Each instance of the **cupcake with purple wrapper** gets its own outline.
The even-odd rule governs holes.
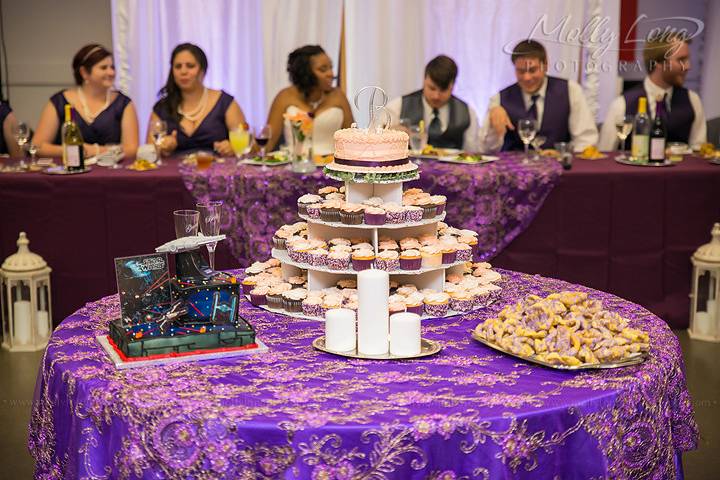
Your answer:
[[[254,305],[259,306],[268,304],[266,297],[269,290],[268,286],[257,286],[250,291],[250,302]]]
[[[449,308],[449,295],[445,293],[432,293],[424,296],[424,308],[426,314],[432,317],[443,317],[447,315]]]
[[[389,203],[384,205],[386,213],[386,223],[391,224],[400,224],[405,223],[405,210],[398,205]]]
[[[314,249],[308,252],[307,257],[309,261],[308,263],[313,266],[319,267],[323,267],[326,265],[329,252],[325,249],[321,248],[317,248],[319,249]]]
[[[434,195],[430,197],[432,203],[436,208],[436,215],[441,215],[445,210],[446,205],[447,197],[443,195]]]
[[[455,246],[456,250],[456,261],[472,261],[472,247],[469,245],[460,243]]]
[[[392,271],[400,269],[399,255],[397,251],[393,250],[385,250],[378,253],[375,259],[376,268],[387,271]]]
[[[370,206],[366,206],[364,213],[364,220],[365,224],[370,225],[384,225],[386,222],[386,213],[384,209],[380,207]]]
[[[298,213],[301,215],[308,215],[307,209],[308,205],[317,203],[322,201],[322,197],[318,195],[312,194],[305,194],[298,198],[297,202],[298,208]]]
[[[474,309],[474,303],[473,296],[466,290],[459,290],[450,294],[450,308],[455,311],[460,312],[468,312]]]
[[[375,259],[375,255],[373,251],[368,249],[358,249],[353,252],[352,257],[352,266],[355,271],[360,271],[371,268],[372,264]]]
[[[423,220],[423,209],[420,207],[411,205],[405,207],[406,217],[406,222],[419,222]]]
[[[307,297],[302,303],[302,313],[305,315],[315,317],[322,317],[324,313],[323,311],[322,304],[323,302],[322,297]]]
[[[416,270],[420,269],[422,260],[421,254],[419,250],[413,249],[408,250],[404,250],[400,255],[399,260],[400,268],[403,270]]]
[[[307,205],[306,209],[308,217],[314,219],[320,219],[321,215],[321,211],[322,203],[312,203],[314,204]]]
[[[447,245],[442,245],[442,264],[451,264],[456,261],[457,255],[455,246]]]
[[[329,269],[336,270],[349,270],[350,268],[351,256],[350,252],[344,251],[333,251],[328,254],[326,264]]]

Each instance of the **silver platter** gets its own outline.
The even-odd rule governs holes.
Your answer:
[[[709,163],[716,165],[720,165],[720,158],[714,158],[710,160],[709,159]]]
[[[438,342],[426,339],[421,339],[421,351],[419,354],[412,356],[395,356],[390,354],[376,355],[366,355],[358,353],[357,349],[351,351],[341,352],[330,350],[325,347],[325,337],[321,336],[312,342],[313,347],[324,352],[348,358],[376,360],[398,360],[418,358],[434,355],[442,350],[442,345]]]
[[[621,164],[633,166],[650,167],[668,167],[675,166],[676,162],[671,161],[666,159],[663,163],[647,162],[640,162],[634,161],[627,159],[621,159],[615,158],[616,162]]]
[[[42,171],[42,173],[53,175],[71,175],[87,173],[93,170],[89,167],[86,167],[82,170],[72,171],[68,171],[62,166],[55,167],[51,167]]]
[[[492,343],[491,343],[479,336],[473,331],[472,337],[479,342],[495,350],[522,360],[539,365],[554,369],[563,370],[582,370],[605,369],[609,369],[625,367],[639,364],[643,362],[648,358],[648,354],[644,352],[635,354],[620,362],[596,364],[582,364],[577,366],[573,366],[553,364],[530,357],[520,356],[507,351]]]

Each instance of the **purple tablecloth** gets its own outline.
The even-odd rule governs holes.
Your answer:
[[[420,179],[409,183],[408,187],[420,187],[425,191],[448,196],[445,222],[456,227],[472,229],[479,233],[479,248],[483,260],[492,258],[528,226],[559,179],[561,170],[556,160],[545,160],[523,165],[520,155],[506,155],[494,163],[473,166],[432,161],[421,162]],[[339,184],[324,177],[320,169],[311,174],[299,175],[284,167],[275,167],[263,170],[256,166],[236,166],[232,163],[223,163],[201,172],[189,167],[180,167],[185,185],[197,200],[222,200],[231,207],[232,214],[226,229],[232,253],[242,267],[270,255],[271,237],[281,225],[297,221],[297,198],[305,193],[314,193],[322,186]]]
[[[423,336],[443,343],[445,349],[437,356],[411,361],[370,361],[345,359],[313,350],[311,340],[323,334],[323,324],[271,314],[244,303],[241,312],[254,324],[271,351],[255,356],[122,371],[115,370],[93,337],[106,332],[108,321],[119,314],[115,295],[89,304],[64,321],[52,336],[39,373],[30,426],[29,448],[37,463],[36,478],[311,478],[315,479],[388,478],[535,478],[682,478],[679,454],[696,447],[698,433],[686,387],[681,352],[676,338],[664,322],[642,308],[611,295],[549,279],[504,271],[503,296],[496,306],[465,316],[424,321]],[[649,332],[651,339],[650,358],[642,365],[621,369],[575,373],[537,367],[503,355],[470,339],[470,331],[482,320],[497,313],[502,305],[531,293],[543,295],[566,288],[583,289]]]

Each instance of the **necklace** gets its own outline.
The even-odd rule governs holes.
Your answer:
[[[77,93],[80,104],[83,110],[83,115],[91,124],[97,117],[101,113],[108,107],[110,103],[111,93],[111,89],[106,90],[106,97],[104,105],[94,114],[92,114],[86,100],[83,89],[80,87],[77,88]]]
[[[183,118],[195,123],[199,120],[204,112],[208,99],[208,89],[205,87],[202,95],[197,107],[194,111],[190,112],[184,112],[179,105],[178,108],[178,112]]]
[[[325,92],[322,92],[320,97],[319,99],[315,101],[307,100],[308,105],[310,106],[313,112],[318,108],[325,98]]]

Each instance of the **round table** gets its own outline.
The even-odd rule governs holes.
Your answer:
[[[319,479],[450,478],[682,478],[680,453],[695,448],[698,434],[686,385],[679,343],[666,324],[643,308],[608,294],[556,280],[503,270],[502,297],[494,306],[467,315],[423,321],[423,336],[441,342],[445,348],[436,356],[409,361],[352,360],[320,352],[311,347],[312,340],[323,334],[323,323],[276,315],[244,303],[240,313],[252,322],[270,351],[258,355],[116,371],[95,339],[120,312],[116,295],[90,303],[65,320],[52,335],[38,377],[30,427],[29,448],[37,463],[37,478],[308,478]],[[651,338],[650,358],[643,364],[620,369],[573,372],[547,369],[501,354],[471,339],[470,332],[482,320],[497,313],[503,305],[532,293],[543,295],[565,289],[584,290],[647,331]]]

